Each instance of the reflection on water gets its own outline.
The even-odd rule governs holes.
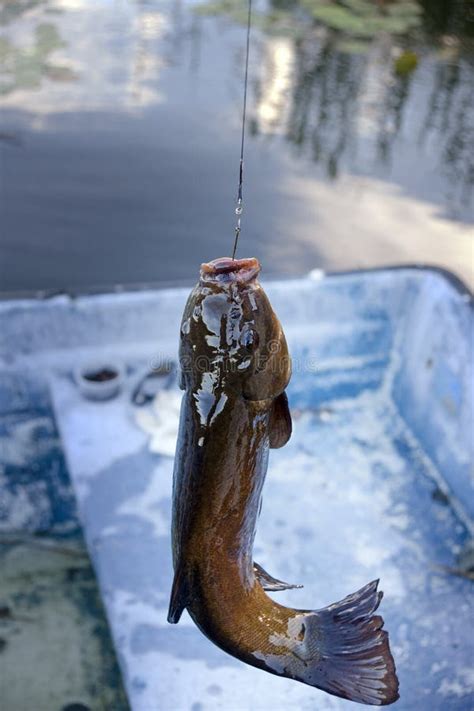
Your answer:
[[[168,25],[168,19],[162,11],[148,7],[148,3],[112,4],[90,2],[86,0],[68,0],[20,2],[15,1],[6,4],[0,19],[6,30],[0,39],[0,52],[2,63],[0,91],[5,95],[17,90],[12,102],[3,102],[8,106],[21,106],[39,113],[68,110],[73,111],[95,108],[136,108],[158,102],[161,98],[155,82],[164,62],[159,45]],[[58,82],[79,80],[74,88],[53,87],[46,79]],[[19,92],[23,89],[35,90],[41,87],[42,94],[28,95]],[[52,53],[56,62],[50,61]]]
[[[228,251],[232,230],[236,156],[241,105],[246,0],[203,2],[176,0],[11,0],[0,2],[0,88],[2,104],[2,216],[6,229],[0,245],[0,289],[59,287],[193,277],[198,262]],[[251,244],[250,251],[270,263],[267,271],[301,273],[311,266],[347,268],[399,261],[423,261],[444,264],[470,280],[471,241],[474,125],[474,10],[466,0],[325,0],[256,1],[251,61],[246,207],[243,238]],[[359,235],[352,243],[342,236],[349,230]]]
[[[416,153],[428,142],[438,155],[438,164],[450,186],[445,210],[452,216],[462,214],[462,206],[468,207],[474,179],[473,129],[474,91],[472,46],[463,37],[436,33],[437,23],[429,22],[430,33],[420,34],[423,17],[421,4],[409,1],[386,3],[389,14],[380,13],[380,5],[364,0],[340,4],[304,0],[283,3],[287,11],[300,4],[310,9],[317,19],[326,18],[324,25],[303,22],[295,15],[294,26],[297,37],[271,38],[265,43],[253,132],[280,132],[301,149],[298,153],[310,157],[321,166],[329,179],[336,179],[342,169],[370,174],[374,161],[381,163],[379,170],[389,171],[398,137],[405,121],[407,138]],[[474,11],[471,22],[465,4],[453,2],[450,15],[443,14],[438,20],[446,30],[464,17],[467,32],[474,23]],[[209,3],[215,12],[218,6],[223,11],[228,3]]]
[[[37,89],[41,84],[42,78],[46,77],[55,81],[70,81],[76,78],[74,71],[68,66],[53,62],[50,58],[53,53],[64,45],[54,24],[41,22],[35,26],[31,43],[19,46],[9,41],[8,37],[0,37],[0,57],[3,68],[3,75],[0,87],[0,94],[6,95],[18,89]]]

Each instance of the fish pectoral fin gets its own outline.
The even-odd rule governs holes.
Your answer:
[[[287,583],[274,578],[265,571],[258,563],[254,562],[253,565],[255,575],[262,588],[267,591],[280,591],[288,589],[302,588],[302,585],[296,585]]]
[[[285,445],[291,437],[292,429],[292,421],[286,392],[282,392],[273,402],[270,414],[269,431],[269,443],[271,448],[279,448]]]
[[[167,621],[172,624],[178,623],[183,611],[189,603],[189,587],[186,578],[179,569],[176,569],[171,592]]]

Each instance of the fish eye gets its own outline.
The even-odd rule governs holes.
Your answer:
[[[242,333],[240,339],[240,343],[244,348],[251,349],[258,347],[259,341],[259,337],[257,332],[252,328],[245,328]]]

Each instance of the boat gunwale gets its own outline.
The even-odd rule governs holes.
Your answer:
[[[102,286],[94,285],[68,289],[46,289],[10,291],[0,291],[0,304],[7,302],[31,301],[46,302],[59,297],[65,297],[73,300],[82,297],[121,294],[184,288],[191,288],[196,279],[175,279],[177,280],[150,282],[132,282],[128,284],[117,283]],[[456,291],[460,296],[469,297],[470,308],[474,308],[474,290],[454,272],[442,266],[426,263],[419,263],[413,262],[353,269],[331,270],[320,269],[316,267],[314,271],[320,271],[322,278],[330,277],[375,275],[384,272],[411,271],[437,275],[445,279]],[[281,274],[277,272],[264,274],[263,281],[267,283],[279,281],[289,281],[305,279],[311,276],[311,271],[298,275]]]

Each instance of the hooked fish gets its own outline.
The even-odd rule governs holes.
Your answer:
[[[180,355],[180,386],[184,390],[173,481],[173,508],[172,537],[174,578],[167,621],[177,624],[185,607],[200,630],[221,649],[252,666],[317,687],[336,696],[366,704],[387,705],[398,699],[398,681],[382,617],[375,614],[382,597],[376,580],[336,604],[317,610],[294,609],[282,606],[269,597],[265,592],[297,587],[275,579],[253,560],[252,552],[270,448],[280,448],[290,439],[292,423],[285,389],[291,377],[291,363],[283,330],[257,278],[261,267],[256,259],[220,259],[202,265],[199,281],[186,303],[181,328]]]

